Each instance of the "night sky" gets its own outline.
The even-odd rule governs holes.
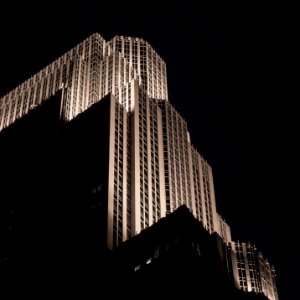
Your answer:
[[[296,231],[296,209],[298,199],[296,189],[296,150],[293,144],[297,140],[296,129],[296,111],[291,104],[299,98],[292,94],[293,46],[296,37],[293,33],[292,18],[280,6],[253,7],[244,5],[237,7],[221,6],[215,3],[208,7],[201,4],[192,4],[187,1],[164,4],[160,1],[145,2],[104,4],[99,1],[94,4],[85,0],[81,6],[73,4],[68,6],[51,2],[41,2],[40,7],[28,4],[16,4],[2,8],[0,22],[1,42],[0,97],[12,89],[94,32],[98,32],[107,40],[118,34],[143,38],[148,41],[166,62],[168,74],[169,100],[187,121],[193,144],[213,168],[218,210],[231,227],[234,240],[252,241],[276,267],[280,300],[296,300],[296,264],[299,264],[295,244],[299,235]]]

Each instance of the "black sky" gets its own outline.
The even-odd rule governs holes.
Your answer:
[[[233,237],[242,241],[252,240],[277,269],[280,300],[296,299],[296,266],[297,258],[295,244],[299,235],[296,231],[296,209],[297,205],[295,171],[297,171],[293,141],[297,140],[296,129],[296,111],[292,106],[293,100],[298,98],[291,93],[292,75],[294,30],[292,24],[293,17],[280,7],[269,6],[259,7],[243,5],[232,7],[212,3],[209,7],[200,3],[191,4],[187,1],[164,4],[160,1],[104,4],[100,2],[84,1],[81,5],[73,3],[56,4],[52,2],[41,2],[39,6],[27,2],[23,4],[8,4],[0,9],[1,54],[0,97],[94,32],[98,32],[107,40],[118,34],[122,35],[142,37],[151,44],[167,63],[170,102],[175,106],[187,121],[191,136],[192,142],[213,168],[218,210],[231,226]]]

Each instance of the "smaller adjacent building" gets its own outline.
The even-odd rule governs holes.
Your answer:
[[[275,271],[273,266],[269,264],[268,260],[265,258],[263,256],[253,244],[249,243],[245,243],[237,241],[231,243],[233,276],[235,284],[239,288],[247,292],[263,293],[268,299],[273,300],[278,300],[278,295],[275,280]]]

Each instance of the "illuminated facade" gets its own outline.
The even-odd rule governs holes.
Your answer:
[[[0,99],[0,130],[7,127],[61,90],[61,109],[63,120],[70,121],[110,93],[113,97],[111,107],[109,172],[108,215],[113,217],[108,218],[108,244],[111,249],[154,223],[184,203],[210,233],[217,231],[222,235],[216,210],[212,172],[210,167],[191,144],[186,122],[168,101],[166,67],[165,63],[150,45],[142,39],[118,36],[107,42],[98,34],[93,34],[5,96]]]
[[[106,42],[100,35],[94,34],[37,73],[6,95],[0,99],[0,131],[11,124],[17,119],[28,113],[31,110],[52,96],[59,90],[63,90],[63,97],[65,117],[68,121],[97,101],[102,94],[99,75],[100,63],[105,55],[106,48],[105,46]]]
[[[152,98],[167,100],[168,99],[167,78],[166,64],[151,46],[150,44],[139,38],[126,37],[120,36],[115,36],[109,43],[108,53],[121,53],[127,60],[129,64],[133,69],[139,78],[139,83],[143,85],[144,90],[149,97]]]
[[[277,291],[275,280],[275,273],[274,269],[258,250],[255,246],[250,243],[232,242],[231,246],[232,250],[232,254],[233,274],[235,283],[237,287],[247,292],[263,293],[268,299],[273,300],[278,300],[278,296]]]
[[[139,83],[142,84],[149,97],[167,100],[167,87],[166,66],[164,62],[150,45],[141,39],[137,39],[128,37],[115,37],[110,42],[106,42],[99,34],[94,34],[89,37],[20,85],[9,93],[0,99],[0,131],[11,124],[16,120],[38,105],[43,101],[48,99],[61,89],[64,91],[63,96],[63,101],[65,109],[65,119],[70,120],[110,92],[115,95],[133,78],[139,78]],[[131,103],[123,103],[125,99],[117,99],[129,109]]]
[[[110,119],[104,124],[108,129],[108,138],[103,147],[108,154],[105,165],[106,181],[98,182],[92,190],[98,191],[102,185],[106,185],[105,204],[107,222],[105,226],[108,248],[113,249],[172,212],[184,204],[210,234],[216,232],[226,245],[232,245],[234,274],[239,287],[245,291],[263,292],[272,300],[276,300],[274,278],[272,269],[264,259],[257,254],[257,263],[248,264],[243,270],[238,267],[245,251],[249,248],[254,253],[254,247],[232,242],[230,228],[217,212],[212,169],[192,144],[186,122],[170,103],[168,97],[166,64],[151,46],[142,39],[129,37],[118,36],[106,42],[99,34],[94,34],[89,37],[0,99],[0,134],[17,120],[21,118],[53,97],[59,97],[60,117],[67,125],[78,117],[83,115],[101,102],[105,108],[105,101],[110,101],[106,112]],[[76,150],[72,162],[67,166],[71,170],[73,165],[81,164],[84,171],[86,155],[97,156],[92,150],[84,156]],[[95,171],[88,180],[97,182],[98,178],[92,178]]]
[[[150,226],[166,214],[165,201],[165,187],[164,183],[162,142],[161,127],[162,129],[161,113],[155,102],[151,100],[143,91],[143,87],[139,85],[137,80],[133,80],[120,91],[131,103],[135,103],[134,108],[130,111],[117,101],[112,101],[110,133],[109,169],[108,208],[108,215],[113,217],[108,218],[108,248],[114,248],[122,242],[135,235],[145,228]]]
[[[230,227],[222,217],[218,214],[217,220],[218,222],[217,226],[218,229],[216,230],[218,233],[222,238],[224,242],[228,245],[232,242],[231,232],[231,228]]]
[[[130,112],[116,101],[112,105],[113,109],[111,118],[110,141],[108,214],[114,216],[108,219],[108,246],[113,249],[123,241],[137,234],[142,230],[150,226],[183,204],[187,206],[194,215],[210,233],[217,231],[225,241],[225,236],[221,230],[219,217],[216,211],[212,171],[209,165],[191,145],[186,122],[168,101],[152,99],[143,91],[143,86],[139,85],[137,80],[133,80],[120,91],[127,95],[129,102],[134,103],[134,107]],[[192,161],[192,157],[197,157],[197,164]],[[226,240],[231,241],[231,237],[227,233]]]

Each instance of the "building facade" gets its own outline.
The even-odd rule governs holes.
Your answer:
[[[267,259],[263,257],[262,253],[258,251],[256,247],[250,243],[232,242],[231,246],[232,252],[232,259],[234,280],[237,287],[247,292],[263,293],[268,299],[273,300],[278,300],[278,295],[275,280],[275,274],[274,267],[270,265]]]
[[[126,59],[129,64],[133,69],[139,79],[139,83],[143,86],[145,93],[151,98],[168,100],[167,77],[166,64],[149,43],[145,42],[143,39],[130,37],[116,36],[109,42],[108,53],[121,53]]]
[[[118,36],[107,42],[97,33],[89,37],[0,99],[0,130],[6,128],[61,90],[61,116],[63,120],[70,121],[110,93],[113,98],[110,111],[110,137],[108,215],[112,216],[108,221],[108,246],[112,248],[143,230],[183,204],[187,206],[210,233],[217,231],[221,233],[216,208],[212,171],[209,165],[192,146],[186,122],[168,101],[166,64],[151,46],[142,39]]]
[[[274,290],[272,272],[263,258],[258,259],[260,281],[249,275],[251,271],[256,277],[258,271],[248,264],[246,276],[239,274],[238,262],[243,256],[244,245],[232,243],[230,228],[217,212],[212,168],[192,144],[186,121],[168,100],[167,73],[166,64],[149,43],[139,38],[117,36],[109,41],[104,40],[99,34],[93,34],[0,99],[0,139],[18,121],[29,115],[50,99],[59,97],[59,121],[72,128],[69,132],[75,138],[69,143],[75,147],[64,145],[66,160],[65,170],[69,170],[63,178],[68,182],[77,181],[76,185],[69,184],[69,192],[64,191],[65,198],[75,197],[80,204],[80,198],[89,197],[91,191],[95,200],[101,194],[102,215],[105,206],[105,228],[106,244],[109,249],[117,248],[120,244],[156,223],[162,218],[173,212],[184,204],[210,234],[217,233],[226,245],[232,245],[232,251],[239,255],[233,256],[233,264],[239,288],[256,292],[263,291],[271,300],[276,299]],[[77,123],[88,129],[93,135],[77,133],[90,149],[80,148],[76,142]],[[98,142],[97,129],[99,134],[107,137],[103,143],[103,153],[107,154],[106,164],[96,156],[101,153],[99,145],[91,142],[95,138]],[[105,123],[97,123],[97,114],[93,115],[92,111],[98,111],[102,100],[107,120],[100,114]],[[85,167],[87,160],[92,167],[94,160],[103,171],[99,173],[93,166],[91,170]],[[90,126],[86,116],[94,115],[95,130]],[[85,186],[76,193],[71,189],[76,190],[84,182]],[[106,180],[99,179],[104,171],[105,169]],[[101,131],[102,126],[108,129],[105,132]],[[77,180],[72,173],[78,175]],[[85,177],[81,174],[90,174]],[[92,140],[87,140],[88,135]]]

